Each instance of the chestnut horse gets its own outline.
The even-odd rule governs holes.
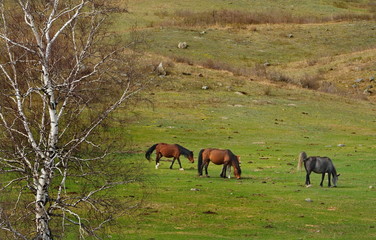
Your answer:
[[[198,170],[199,176],[202,176],[204,167],[205,169],[206,176],[208,176],[208,172],[207,169],[210,162],[210,161],[217,165],[219,165],[223,164],[222,173],[221,171],[220,177],[226,178],[226,170],[228,170],[229,174],[228,178],[230,178],[230,171],[231,165],[234,169],[234,174],[238,180],[241,176],[240,159],[240,157],[235,155],[230,151],[232,150],[224,150],[212,148],[206,148],[208,149],[203,149],[199,152],[198,161]]]
[[[176,159],[178,162],[180,166],[180,170],[184,170],[182,167],[180,160],[180,155],[184,155],[189,161],[193,163],[194,161],[193,152],[181,146],[182,145],[175,144],[157,143],[159,144],[155,144],[148,149],[145,154],[146,160],[147,158],[150,162],[150,156],[155,149],[156,153],[156,164],[155,168],[158,169],[160,160],[163,156],[167,158],[173,158],[172,164],[171,164],[170,168],[171,170]]]

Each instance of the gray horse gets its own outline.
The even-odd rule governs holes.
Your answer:
[[[306,187],[311,186],[310,177],[311,172],[320,173],[322,174],[322,179],[320,185],[322,188],[325,175],[327,172],[328,174],[328,186],[331,187],[331,176],[333,176],[333,186],[336,187],[337,185],[337,181],[340,174],[337,175],[337,173],[331,159],[327,157],[322,157],[314,156],[308,157],[306,153],[302,151],[299,155],[298,165],[298,169],[301,170],[303,162],[306,170]]]

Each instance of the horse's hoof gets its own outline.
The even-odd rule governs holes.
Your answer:
[[[313,186],[310,184],[305,186],[308,188]]]
[[[184,168],[181,168],[178,170],[183,171],[184,171]]]

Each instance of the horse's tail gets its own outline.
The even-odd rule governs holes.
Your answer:
[[[302,169],[302,167],[304,159],[308,158],[307,157],[307,154],[305,152],[301,152],[299,155],[298,164],[297,168],[300,172]]]
[[[203,158],[202,154],[203,156],[204,149],[201,149],[198,155],[198,171],[199,175],[202,175],[202,170]]]
[[[155,149],[158,144],[155,144],[149,148],[146,152],[145,155],[146,159],[150,161],[150,159],[151,161],[150,156]]]

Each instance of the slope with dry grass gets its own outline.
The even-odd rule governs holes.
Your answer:
[[[106,133],[116,137],[116,144],[123,150],[117,155],[127,164],[135,164],[145,169],[145,185],[120,189],[116,195],[125,201],[148,194],[144,204],[132,216],[124,215],[117,225],[108,225],[102,238],[121,239],[357,239],[375,239],[374,171],[375,133],[374,103],[348,97],[353,90],[352,83],[360,77],[364,82],[357,83],[360,89],[369,83],[367,79],[375,74],[375,56],[374,25],[371,1],[316,1],[312,0],[266,1],[173,1],[129,0],[129,14],[115,16],[118,21],[115,31],[122,31],[126,38],[131,26],[124,23],[134,19],[140,32],[138,36],[147,40],[149,44],[145,49],[154,67],[162,62],[167,74],[157,77],[153,86],[142,93],[138,106],[125,113],[120,111],[115,117],[117,123],[107,127]],[[210,178],[197,178],[197,164],[191,164],[182,156],[182,164],[186,171],[170,170],[168,160],[162,160],[160,169],[156,170],[153,163],[144,160],[144,151],[157,142],[178,143],[194,151],[196,160],[200,149],[207,147],[229,148],[242,157],[242,181],[219,178],[221,166],[209,165]],[[284,9],[282,13],[297,19],[329,19],[306,23],[292,22],[259,24],[220,22],[194,26],[182,23],[184,17],[178,15],[179,11],[188,10],[188,18],[226,9],[232,13],[265,12],[278,8]],[[341,176],[336,190],[318,186],[321,176],[312,174],[313,188],[304,188],[305,173],[296,171],[296,157],[301,150],[311,155],[326,155],[332,158]],[[177,49],[177,43],[187,41],[188,49]],[[361,93],[361,99],[374,97]],[[348,14],[348,18],[334,17]],[[320,90],[312,91],[304,88]],[[72,235],[69,239],[77,239]]]
[[[252,80],[282,82],[307,88],[365,99],[374,100],[373,82],[369,82],[376,76],[374,56],[376,27],[375,22],[375,4],[369,0],[349,1],[292,1],[239,1],[235,2],[227,1],[211,1],[199,2],[191,1],[182,3],[174,1],[159,1],[155,3],[148,1],[129,1],[129,9],[132,15],[126,19],[137,22],[137,26],[148,36],[149,45],[146,50],[156,55],[167,57],[172,61],[198,65],[207,68],[229,71],[236,75],[245,76]],[[177,48],[177,44],[183,41],[188,42],[189,48],[182,50]],[[364,79],[359,83],[353,81],[358,79]],[[155,62],[163,60],[156,57]],[[358,57],[351,56],[358,53]],[[367,54],[362,57],[362,52]]]

